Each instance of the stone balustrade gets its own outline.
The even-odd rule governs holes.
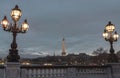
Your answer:
[[[0,65],[0,78],[120,78],[120,65],[119,63],[113,64],[109,64],[105,66],[54,66],[50,65],[52,66],[48,66],[32,65],[22,65],[19,63],[8,63],[4,65]]]
[[[21,78],[81,78],[79,77],[84,78],[112,78],[111,66],[21,66]]]
[[[6,78],[6,73],[5,75],[6,71],[5,66],[1,65],[0,66],[0,78]]]

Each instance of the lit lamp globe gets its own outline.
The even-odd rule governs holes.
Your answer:
[[[118,33],[117,32],[116,30],[113,36],[114,41],[117,41],[119,37]]]
[[[21,28],[23,32],[24,32],[28,31],[29,27],[29,26],[26,19],[25,20],[22,25]]]
[[[106,25],[105,30],[111,33],[115,30],[115,26],[109,21],[110,22]]]
[[[105,40],[107,40],[109,35],[106,31],[105,29],[103,35],[103,36]]]
[[[1,24],[4,30],[8,28],[9,26],[9,21],[8,21],[6,16],[4,16],[3,21],[2,19]]]
[[[13,8],[11,12],[11,16],[15,23],[16,22],[20,19],[20,18],[22,15],[22,13],[17,4],[15,7],[16,8]]]

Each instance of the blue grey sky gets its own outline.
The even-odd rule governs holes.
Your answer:
[[[56,53],[56,55],[61,55],[61,45],[63,36],[65,38],[65,42],[66,52],[69,53],[81,53],[86,52],[84,53],[90,54],[95,50],[100,47],[102,47],[105,49],[109,49],[109,43],[104,40],[102,36],[102,34],[104,30],[105,25],[110,21],[116,26],[116,30],[120,33],[120,0],[0,0],[0,20],[2,20],[5,14],[7,16],[10,22],[12,22],[10,15],[10,13],[11,9],[15,7],[16,3],[22,11],[22,16],[19,22],[18,23],[20,26],[23,21],[26,17],[30,26],[30,27],[29,31],[25,34],[18,34],[17,39],[18,46],[19,52],[22,55],[26,55],[30,56],[32,55],[37,56],[41,56],[41,54],[45,55],[48,54],[52,55],[52,54]],[[0,44],[1,44],[0,48],[0,52],[1,56],[7,56],[10,45],[12,40],[12,36],[10,33],[3,31],[1,27],[0,30]],[[120,39],[118,39],[118,42],[115,42],[114,45],[115,50],[118,51],[120,46]]]

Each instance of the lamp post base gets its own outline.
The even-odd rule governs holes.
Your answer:
[[[117,58],[116,54],[112,53],[108,55],[108,63],[118,63],[118,56]]]
[[[16,50],[10,49],[9,51],[9,55],[7,57],[7,62],[19,62],[20,56],[18,54],[18,50]]]
[[[6,78],[21,78],[20,75],[21,74],[20,71],[20,63],[18,62],[7,62],[6,65],[7,65],[6,68]]]

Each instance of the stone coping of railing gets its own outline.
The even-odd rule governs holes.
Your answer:
[[[27,69],[32,68],[103,68],[112,67],[110,65],[98,66],[86,66],[74,65],[66,65],[68,66],[63,65],[59,65],[47,66],[34,65],[21,65],[20,68],[29,68]]]

